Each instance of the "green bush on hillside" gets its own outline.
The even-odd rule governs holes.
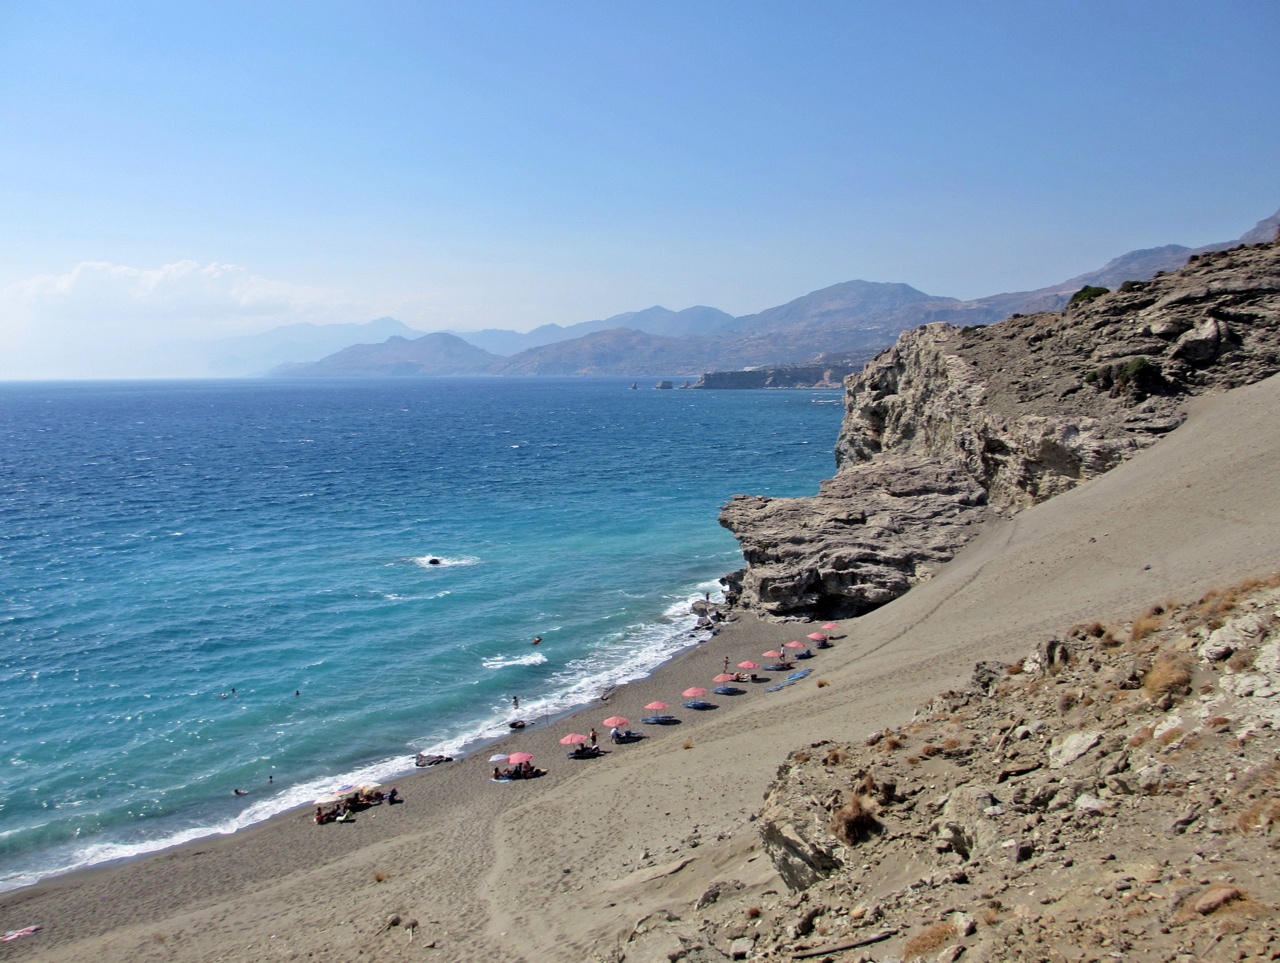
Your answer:
[[[1094,299],[1111,292],[1108,288],[1097,286],[1086,285],[1074,294],[1068,303],[1068,308]]]

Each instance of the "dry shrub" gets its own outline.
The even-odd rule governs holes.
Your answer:
[[[993,906],[987,906],[980,911],[979,916],[986,925],[991,926],[995,925],[999,920],[999,909]]]
[[[1102,649],[1107,649],[1120,647],[1123,643],[1112,629],[1108,628],[1104,632],[1098,639],[1098,643]]]
[[[1127,745],[1132,748],[1140,746],[1152,738],[1154,730],[1153,726],[1148,725],[1140,728],[1127,740]]]
[[[1205,721],[1205,726],[1209,728],[1217,728],[1230,725],[1231,721],[1228,717],[1218,715],[1210,718]]]
[[[828,752],[823,761],[823,765],[828,767],[838,765],[843,762],[846,758],[844,751],[840,747],[835,747]]]
[[[962,745],[961,740],[954,736],[950,736],[943,740],[942,747],[944,751],[951,752],[959,749]]]
[[[930,743],[921,747],[919,751],[921,755],[927,758],[931,758],[941,752],[941,747]]]
[[[821,678],[816,681],[816,687],[821,688],[826,687],[830,685],[829,681],[825,678]]]
[[[1006,674],[1010,676],[1021,674],[1024,670],[1024,661],[1020,659],[1020,660],[1007,666],[1005,670]]]
[[[1060,694],[1057,704],[1057,710],[1060,715],[1064,715],[1079,703],[1079,698],[1076,692],[1070,691],[1065,691]]]
[[[957,938],[958,932],[955,926],[948,922],[937,922],[926,927],[914,936],[907,940],[903,947],[903,958],[907,960],[916,959],[936,952],[953,940]]]
[[[831,833],[847,845],[853,846],[869,838],[880,830],[881,826],[876,815],[878,808],[875,800],[866,795],[855,792],[844,806],[833,813],[829,824]]]
[[[682,748],[687,750],[694,747],[694,741],[690,738],[691,739],[686,739],[682,745]]]
[[[1186,694],[1189,690],[1191,678],[1190,661],[1182,654],[1161,652],[1144,678],[1143,685],[1144,691],[1150,699],[1156,700],[1166,695],[1175,695]]]
[[[1159,736],[1156,741],[1163,746],[1167,746],[1175,742],[1186,734],[1185,730],[1179,726],[1166,731]]]
[[[1227,666],[1234,672],[1243,672],[1253,667],[1258,653],[1256,649],[1241,649],[1232,654],[1227,661]]]
[[[1097,639],[1102,637],[1107,628],[1100,622],[1095,620],[1089,623],[1080,623],[1074,626],[1067,632],[1070,637],[1082,640],[1090,638]]]
[[[1145,639],[1164,625],[1163,608],[1155,605],[1152,610],[1135,620],[1132,625],[1130,633],[1132,641],[1136,642]]]
[[[915,766],[920,762],[920,757],[912,755],[907,757],[905,761],[910,765]]]
[[[887,751],[895,751],[900,748],[904,743],[903,738],[896,735],[888,735],[881,741],[880,745]]]
[[[390,874],[380,871],[375,871],[373,875],[376,883],[381,883],[387,880],[390,876]]]
[[[1238,815],[1236,823],[1238,830],[1243,834],[1248,834],[1260,830],[1269,831],[1272,826],[1280,821],[1280,802],[1272,799],[1259,799],[1252,802]]]
[[[751,906],[746,911],[747,918],[752,920],[760,918],[762,911],[761,907],[757,906]]]
[[[160,933],[155,933],[152,938],[155,943],[162,944],[167,941],[167,935]]]
[[[809,753],[805,751],[799,751],[795,753],[794,758],[795,763],[801,765],[809,761],[810,757]]]

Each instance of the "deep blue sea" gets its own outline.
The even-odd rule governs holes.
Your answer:
[[[13,889],[43,876],[245,827],[348,782],[384,780],[411,768],[417,750],[458,754],[506,731],[515,694],[527,719],[558,713],[593,700],[606,687],[640,677],[697,639],[687,605],[742,562],[734,539],[717,524],[718,507],[734,494],[804,495],[835,470],[832,452],[843,410],[839,391],[659,391],[615,379],[307,381],[0,384],[0,889]]]

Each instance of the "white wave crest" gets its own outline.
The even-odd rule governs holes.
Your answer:
[[[484,658],[481,663],[484,668],[493,670],[516,665],[533,665],[544,664],[548,661],[545,656],[538,652],[534,652],[529,654],[520,656],[496,656]]]

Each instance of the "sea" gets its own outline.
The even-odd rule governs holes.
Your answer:
[[[0,388],[0,890],[16,889],[45,877],[238,830],[350,784],[386,781],[411,770],[417,751],[455,756],[482,750],[518,717],[537,724],[593,702],[608,688],[645,676],[682,649],[702,641],[689,602],[720,595],[719,576],[742,566],[736,542],[717,522],[719,506],[735,494],[810,495],[834,470],[833,449],[843,412],[841,392],[661,390],[619,379],[526,379],[9,383]]]

